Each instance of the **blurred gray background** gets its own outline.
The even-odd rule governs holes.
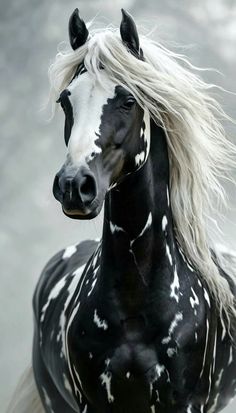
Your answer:
[[[150,29],[157,26],[155,37],[163,39],[173,48],[177,44],[187,45],[185,52],[195,65],[218,68],[224,76],[212,72],[203,74],[205,79],[218,84],[231,91],[236,92],[236,0],[161,0],[157,1],[127,0],[116,0],[110,1],[88,0],[72,1],[0,0],[0,38],[1,46],[0,57],[1,81],[0,96],[0,131],[1,137],[0,156],[1,178],[0,207],[1,226],[0,237],[1,271],[0,304],[0,399],[1,411],[4,411],[7,403],[20,374],[31,359],[32,321],[31,299],[34,287],[42,268],[50,257],[61,248],[77,242],[86,237],[98,237],[101,232],[102,216],[91,222],[78,222],[67,219],[62,213],[59,205],[53,198],[51,189],[54,176],[64,160],[65,150],[63,139],[63,115],[59,114],[50,124],[46,122],[47,115],[38,111],[46,99],[48,90],[47,70],[50,62],[54,57],[58,43],[67,39],[67,25],[69,16],[75,7],[79,7],[83,18],[88,21],[98,14],[98,18],[105,26],[111,22],[117,25],[120,23],[120,7],[127,8],[141,25]],[[226,242],[234,246],[236,230],[235,207],[236,195],[232,186],[228,185],[226,189],[233,205],[222,224]],[[219,94],[219,98],[226,111],[236,119],[236,97],[231,94]],[[236,127],[226,125],[229,135],[234,139]],[[233,413],[236,406],[235,402],[224,411]]]

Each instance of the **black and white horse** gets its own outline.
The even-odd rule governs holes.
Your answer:
[[[223,174],[226,161],[230,163],[234,150],[225,137],[215,115],[217,111],[223,113],[215,100],[208,95],[209,86],[189,69],[186,59],[143,37],[139,38],[135,24],[130,15],[123,10],[120,30],[108,29],[89,32],[76,9],[69,20],[69,31],[72,50],[59,54],[51,69],[52,88],[65,114],[65,140],[68,150],[66,161],[55,177],[53,192],[67,216],[76,219],[91,219],[98,215],[104,202],[104,223],[102,241],[85,241],[78,245],[69,247],[52,258],[43,271],[35,291],[33,303],[35,326],[33,353],[33,373],[40,399],[35,391],[13,403],[10,411],[60,413],[211,413],[220,411],[233,397],[236,391],[235,312],[235,291],[233,258],[228,257],[229,276],[220,264],[207,236],[207,215],[212,204],[211,195],[223,195],[217,177]],[[25,379],[26,386],[32,376],[32,368]]]

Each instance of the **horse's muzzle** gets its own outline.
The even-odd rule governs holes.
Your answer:
[[[78,219],[87,219],[96,215],[94,210],[97,208],[96,202],[97,194],[97,187],[96,180],[92,172],[87,167],[81,167],[76,171],[64,166],[62,168],[55,177],[53,187],[53,193],[55,197],[62,205],[63,211],[67,216]]]

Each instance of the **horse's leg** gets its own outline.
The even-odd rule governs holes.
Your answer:
[[[35,337],[33,348],[33,366],[35,379],[42,403],[46,413],[75,413],[75,410],[71,408],[63,398],[58,391],[51,378],[45,366],[41,356],[37,339]]]

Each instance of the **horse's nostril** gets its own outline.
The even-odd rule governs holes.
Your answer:
[[[81,180],[79,187],[79,194],[84,204],[89,204],[95,199],[96,195],[96,183],[94,177],[90,175],[86,175],[82,177]]]

